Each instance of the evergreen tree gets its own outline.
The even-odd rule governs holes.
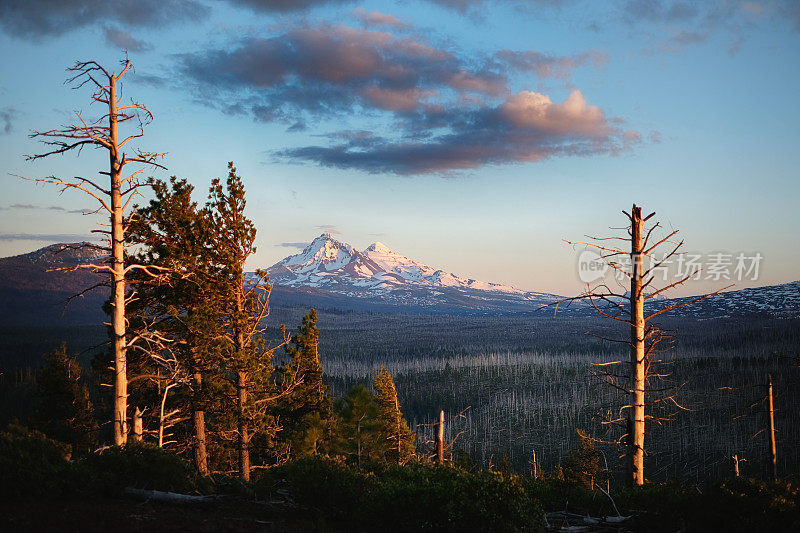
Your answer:
[[[357,385],[350,388],[345,397],[338,399],[335,405],[336,412],[338,416],[338,435],[339,439],[338,446],[343,453],[349,456],[355,456],[357,464],[361,465],[363,460],[373,458],[376,452],[377,405],[374,394],[367,388],[362,385]]]
[[[290,446],[291,456],[317,455],[323,451],[323,445],[330,440],[334,422],[331,402],[326,393],[326,387],[323,383],[322,376],[323,372],[319,354],[319,336],[316,311],[312,308],[310,313],[302,318],[302,323],[285,348],[290,360],[282,372],[286,379],[295,379],[297,383],[292,392],[283,399],[282,410],[284,417],[283,429],[284,439]]]
[[[81,456],[90,452],[96,437],[97,425],[93,415],[88,388],[81,380],[81,368],[75,357],[67,355],[66,345],[62,344],[60,348],[45,356],[45,365],[41,372],[38,383],[37,402],[33,418],[35,426],[51,438],[71,445],[73,454]]]
[[[401,412],[396,390],[391,374],[382,365],[376,376],[375,383],[378,424],[378,432],[385,460],[399,464],[403,464],[409,461],[415,454],[415,448],[414,444],[415,434],[409,429],[408,425]]]
[[[269,313],[269,296],[271,288],[264,271],[258,271],[253,279],[245,279],[244,264],[255,251],[256,228],[244,213],[246,203],[244,185],[233,164],[229,163],[229,173],[225,185],[217,178],[212,183],[207,208],[211,239],[214,244],[213,253],[215,275],[213,300],[220,318],[221,330],[219,349],[223,373],[233,388],[233,403],[234,427],[226,431],[220,431],[220,436],[234,435],[237,443],[239,471],[242,480],[250,481],[250,442],[255,435],[264,434],[263,442],[271,446],[279,427],[272,412],[275,402],[287,393],[278,389],[272,377],[274,348],[268,348],[262,336],[266,328],[264,321]],[[284,380],[282,385],[291,388],[292,382]]]
[[[192,199],[193,187],[185,180],[172,177],[169,183],[151,179],[154,196],[148,206],[135,210],[129,221],[130,241],[139,246],[134,262],[156,271],[143,274],[137,280],[137,296],[130,308],[132,314],[131,323],[138,334],[131,348],[146,368],[167,366],[165,376],[177,372],[189,386],[187,408],[192,414],[192,446],[196,468],[203,475],[209,475],[206,430],[207,380],[215,378],[211,371],[216,363],[213,346],[218,333],[213,299],[210,290],[214,276],[208,218],[206,211],[200,209]]]
[[[596,449],[592,440],[586,433],[580,430],[575,430],[579,438],[577,447],[571,450],[567,455],[563,463],[563,477],[567,480],[581,483],[590,488],[594,488],[594,483],[599,482],[604,482],[607,478],[607,473],[600,468],[600,452]]]

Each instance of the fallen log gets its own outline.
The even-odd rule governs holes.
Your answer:
[[[138,489],[129,487],[124,489],[124,494],[147,500],[168,503],[192,504],[201,503],[205,503],[215,500],[214,496],[200,495],[192,495],[169,492],[153,490]]]

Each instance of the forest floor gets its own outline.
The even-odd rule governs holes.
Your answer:
[[[224,497],[211,503],[195,504],[178,504],[141,501],[129,498],[102,498],[94,499],[74,497],[68,498],[9,500],[0,502],[0,530],[4,531],[115,532],[159,531],[228,532],[270,531],[293,532],[334,531],[347,531],[328,522],[321,523],[317,518],[309,518],[302,513],[239,497]]]

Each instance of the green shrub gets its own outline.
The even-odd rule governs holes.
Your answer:
[[[744,478],[734,478],[716,483],[706,489],[702,498],[703,502],[690,523],[707,528],[720,524],[728,531],[797,531],[800,526],[800,487],[787,482],[767,482]]]
[[[132,442],[123,447],[112,447],[100,453],[92,454],[79,461],[76,466],[76,478],[80,480],[79,485],[103,494],[120,493],[126,487],[178,492],[184,493],[194,491],[197,487],[196,475],[188,463],[173,453],[148,444]]]
[[[0,494],[3,498],[61,494],[66,488],[66,480],[69,467],[66,457],[69,453],[69,446],[50,439],[40,432],[16,425],[11,425],[4,431],[0,432]]]
[[[411,531],[430,528],[445,531],[504,531],[539,530],[543,522],[541,506],[525,492],[519,476],[486,471],[471,473],[455,467],[414,464],[390,469],[383,477],[381,488],[375,498],[376,506],[375,520],[395,525],[397,529]]]
[[[361,507],[378,487],[378,482],[374,476],[329,459],[306,457],[271,470],[255,483],[256,496],[263,497],[284,488],[284,482],[288,482],[292,497],[305,507],[317,510],[326,516],[336,519],[364,519],[363,515],[353,518],[353,510]]]
[[[622,489],[614,496],[620,509],[636,509],[637,525],[651,531],[674,531],[680,529],[690,531],[703,531],[716,530],[729,532],[770,531],[800,531],[800,489],[797,484],[786,482],[766,482],[745,478],[734,478],[713,483],[703,488],[692,485],[682,485],[677,482],[646,484],[640,487]]]
[[[471,473],[456,467],[415,464],[393,467],[376,467],[360,470],[331,460],[308,458],[272,470],[258,482],[257,494],[264,495],[273,492],[286,480],[290,492],[302,507],[316,510],[327,517],[347,522],[349,527],[372,530],[379,528],[391,531],[416,531],[422,529],[431,529],[443,531],[534,531],[542,529],[542,510],[538,503],[528,496],[518,476],[487,472]]]

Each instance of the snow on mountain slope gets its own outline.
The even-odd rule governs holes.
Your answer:
[[[487,291],[495,291],[520,294],[524,292],[509,286],[490,283],[469,279],[464,279],[415,261],[392,250],[382,243],[376,241],[365,250],[364,254],[382,269],[386,273],[396,274],[406,282],[441,287],[459,287]]]
[[[414,260],[377,241],[362,252],[333,238],[329,233],[318,237],[301,252],[286,258],[269,268],[270,281],[281,290],[304,294],[310,290],[318,299],[322,294],[342,307],[349,305],[398,306],[413,307],[419,310],[445,310],[461,312],[531,312],[540,309],[543,304],[552,303],[563,298],[552,294],[522,291],[510,286],[463,278]],[[800,282],[776,286],[733,291],[706,299],[695,305],[677,309],[669,315],[701,317],[764,315],[779,317],[800,317]],[[596,316],[596,311],[585,301],[578,300],[559,307],[559,314],[570,316]],[[658,298],[648,303],[655,309],[675,303],[681,303],[688,298],[670,299]]]
[[[521,291],[510,286],[463,278],[419,262],[392,250],[381,242],[372,243],[363,253],[345,243],[339,242],[329,234],[322,234],[299,253],[286,258],[267,269],[271,282],[279,286],[292,287],[312,287],[343,295],[370,298],[412,305],[435,305],[441,301],[465,298],[469,300],[458,304],[470,307],[481,307],[490,300],[510,300],[523,303],[550,301],[555,299],[554,295]]]

